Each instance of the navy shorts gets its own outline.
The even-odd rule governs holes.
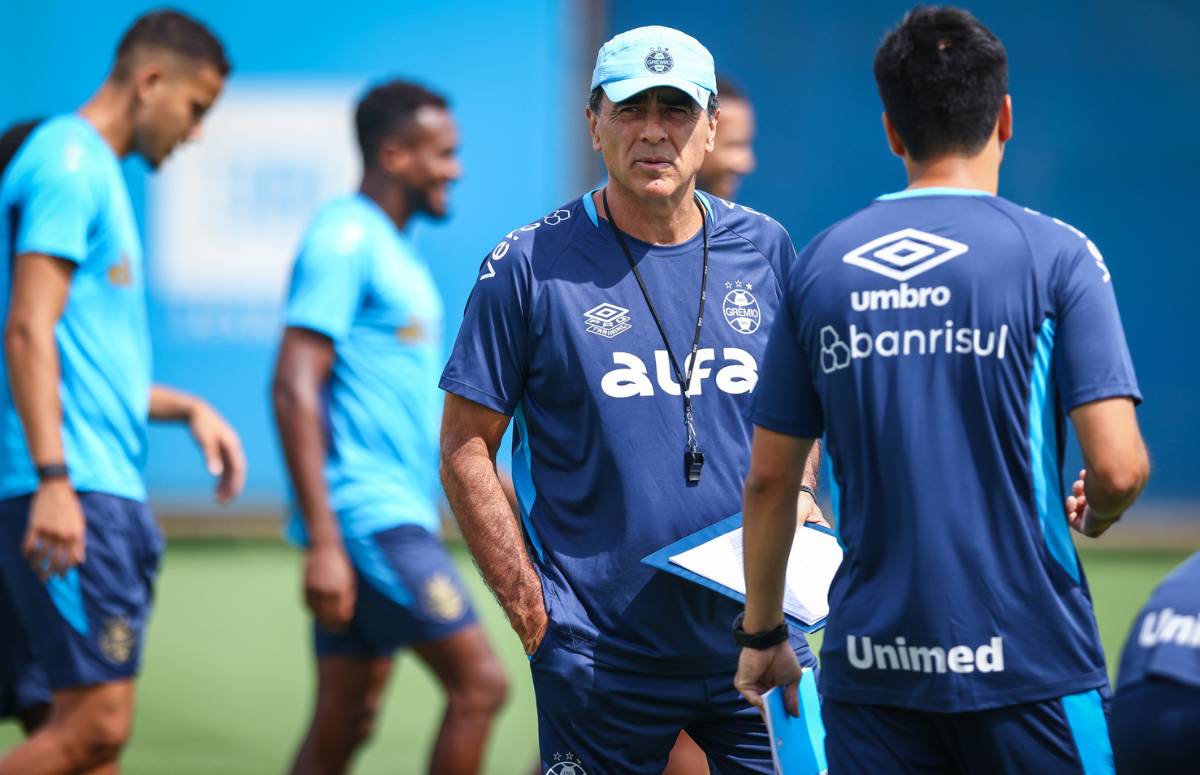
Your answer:
[[[1184,685],[1168,679],[1151,676],[1141,682],[1119,689],[1113,701],[1110,722],[1113,748],[1118,772],[1156,775],[1194,773],[1200,770],[1200,687]]]
[[[0,667],[0,675],[16,675],[18,682],[43,682],[52,691],[118,681],[135,676],[139,670],[144,636],[163,547],[161,534],[148,507],[142,503],[105,494],[85,492],[78,495],[87,522],[85,539],[86,561],[63,575],[42,583],[20,553],[28,521],[30,495],[0,501],[0,571],[12,607],[0,616],[15,616],[13,648],[5,648],[3,658],[8,664]],[[10,631],[7,621],[0,621],[6,640]]]
[[[4,582],[3,574],[0,574],[0,718],[16,716],[22,712],[39,705],[51,703],[51,694],[42,669],[35,659],[33,648]]]
[[[662,773],[680,729],[685,730],[705,752],[714,774],[773,773],[769,736],[759,711],[748,704],[733,687],[735,664],[731,663],[729,671],[711,675],[685,676],[623,671],[602,664],[565,646],[563,637],[552,624],[530,662],[536,697],[541,771],[553,775],[633,775],[637,773]]]
[[[414,644],[443,640],[477,622],[469,596],[452,560],[439,539],[420,526],[403,525],[359,538],[346,539],[346,547],[357,577],[356,603],[353,618],[345,630],[333,633],[314,623],[315,649],[318,656],[349,656],[369,658],[391,656],[396,650]]]
[[[900,708],[846,703],[824,698],[822,709],[826,731],[826,751],[830,775],[856,775],[860,773],[896,773],[998,775],[1037,773],[1041,775],[1096,775],[1113,772],[1113,759],[1101,693],[1096,690],[1044,701],[964,713],[933,713]]]

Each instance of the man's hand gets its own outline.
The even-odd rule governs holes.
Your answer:
[[[211,475],[218,478],[216,489],[216,500],[222,504],[228,503],[240,494],[245,484],[246,462],[238,434],[213,408],[203,401],[197,401],[190,411],[188,418],[189,428],[204,457],[207,469]]]
[[[1073,484],[1071,493],[1066,500],[1066,516],[1071,527],[1081,534],[1090,538],[1095,538],[1101,535],[1117,521],[1117,517],[1105,519],[1100,517],[1089,508],[1085,491],[1085,485],[1087,470],[1080,470],[1079,477]]]
[[[823,513],[813,497],[808,493],[801,490],[797,502],[798,528],[802,527],[804,523],[814,523],[830,529],[832,529],[831,525],[824,517]]]
[[[23,555],[43,582],[53,576],[62,575],[85,560],[86,521],[77,495],[67,478],[44,481],[32,498],[28,526],[22,548]]]
[[[548,617],[543,600],[540,584],[535,594],[529,594],[529,603],[520,611],[514,611],[510,616],[510,623],[521,640],[524,649],[527,655],[532,656],[539,648],[545,636],[548,626]]]
[[[306,554],[304,577],[304,589],[306,605],[323,628],[335,632],[344,629],[353,617],[356,598],[356,579],[354,571],[344,548],[340,544],[310,547]]]
[[[1084,488],[1086,469],[1079,471],[1079,478],[1074,482],[1071,493],[1066,500],[1066,515],[1071,527],[1083,534],[1084,519],[1087,503]]]
[[[798,685],[802,671],[789,642],[785,641],[763,650],[747,648],[742,649],[734,682],[735,687],[751,705],[763,709],[762,695],[775,686],[784,686],[784,699],[787,712],[793,716],[799,716]]]

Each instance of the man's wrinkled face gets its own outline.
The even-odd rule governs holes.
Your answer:
[[[713,151],[707,155],[698,175],[698,187],[724,199],[731,200],[736,196],[743,177],[754,171],[756,162],[753,146],[755,134],[755,119],[752,106],[746,101],[739,98],[721,102],[720,120],[717,130]]]
[[[602,154],[610,179],[639,196],[668,197],[689,184],[697,174],[707,153],[712,150],[717,120],[711,117],[684,92],[670,87],[657,87],[642,92],[620,103],[613,103],[606,95],[602,96],[598,114],[588,111],[593,147]]]

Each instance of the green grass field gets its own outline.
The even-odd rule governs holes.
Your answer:
[[[167,550],[150,632],[146,666],[141,682],[134,740],[124,760],[126,774],[188,773],[257,774],[284,771],[309,714],[313,680],[308,622],[300,602],[298,553],[275,542],[176,542]],[[358,763],[357,773],[421,773],[424,769],[426,749],[442,713],[437,685],[411,655],[400,658],[377,734]],[[523,652],[461,546],[454,553],[488,631],[512,681],[512,695],[494,733],[487,759],[487,772],[499,775],[525,775],[536,757],[536,731],[532,689]],[[1097,605],[1099,624],[1112,672],[1127,628],[1152,588],[1186,553],[1136,553],[1104,551],[1083,555]],[[16,726],[0,723],[0,751],[20,739]]]

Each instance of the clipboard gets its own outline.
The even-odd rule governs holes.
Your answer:
[[[744,604],[745,596],[743,592],[680,565],[671,559],[691,550],[740,530],[742,526],[742,515],[740,512],[670,544],[643,558],[642,562],[657,569],[680,577]],[[785,610],[785,616],[790,624],[807,633],[817,632],[824,627],[827,615],[811,622],[806,622]],[[806,523],[801,530],[813,530],[832,539],[830,543],[837,544],[837,537],[834,531],[814,523]],[[832,582],[832,573],[826,573],[820,581],[825,585],[823,592],[827,598],[828,582]],[[840,563],[840,547],[837,547],[838,559]]]

